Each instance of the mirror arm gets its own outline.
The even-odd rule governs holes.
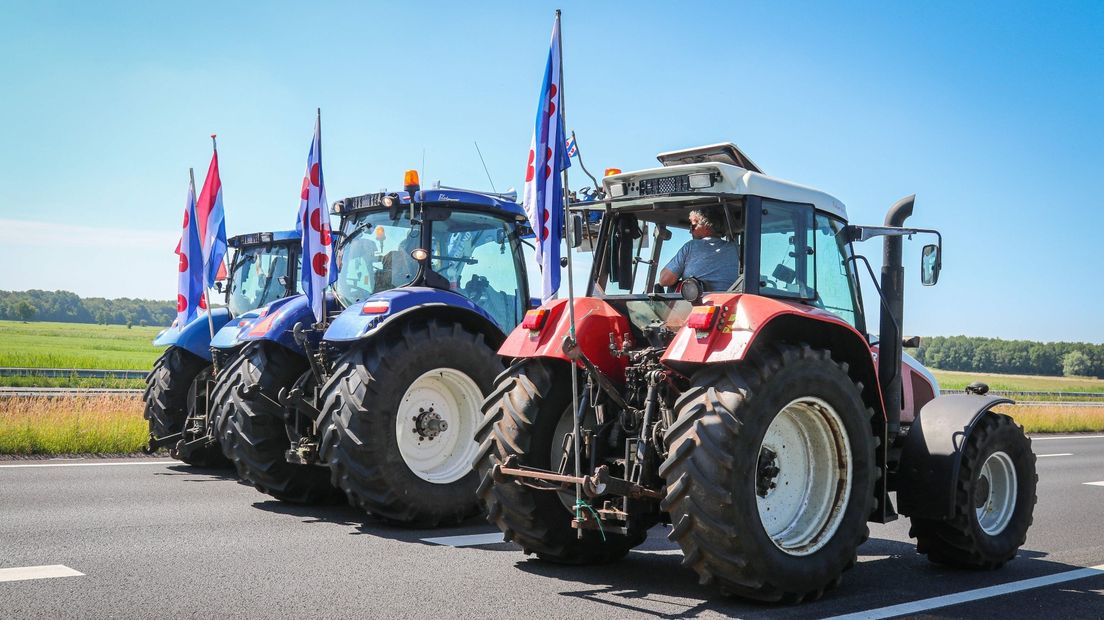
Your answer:
[[[884,295],[873,270],[868,260],[865,256],[857,254],[847,258],[845,262],[861,260],[865,265],[875,288],[879,295],[881,306],[884,312],[890,319],[895,329],[897,339],[901,339],[901,330],[900,326],[896,321],[889,309],[888,303]]]

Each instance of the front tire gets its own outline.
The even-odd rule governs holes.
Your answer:
[[[1014,558],[1019,548],[1025,543],[1027,532],[1032,523],[1038,479],[1030,440],[1019,426],[1008,415],[986,412],[976,424],[965,446],[955,488],[955,503],[953,517],[946,521],[913,518],[910,536],[917,538],[917,551],[933,562],[966,568],[996,569]]]
[[[231,457],[241,479],[277,499],[293,503],[309,504],[333,501],[338,496],[329,483],[327,470],[322,466],[292,464],[286,460],[286,451],[292,446],[285,427],[285,408],[277,403],[280,390],[291,387],[304,372],[308,372],[308,362],[304,357],[278,344],[262,341],[248,345],[227,371],[234,373],[229,379],[231,404],[225,439],[228,443]],[[249,395],[251,386],[255,386],[256,393]]]
[[[481,478],[478,494],[486,509],[488,520],[502,531],[506,540],[520,545],[526,554],[534,554],[546,561],[575,565],[606,563],[620,559],[646,538],[646,531],[628,536],[606,532],[604,541],[598,531],[584,530],[581,540],[571,524],[574,516],[558,493],[533,489],[511,481],[496,483],[491,476],[493,466],[516,454],[521,465],[548,470],[554,469],[552,453],[562,446],[565,431],[570,432],[571,426],[560,422],[566,415],[570,420],[570,377],[567,365],[533,358],[515,364],[498,378],[493,391],[484,404],[484,418],[477,435],[481,447],[476,465]]]
[[[670,513],[673,528],[669,537],[683,549],[685,565],[695,570],[703,584],[716,583],[725,592],[757,600],[793,602],[815,599],[838,583],[842,573],[855,564],[857,547],[868,537],[867,519],[874,501],[875,463],[870,411],[861,398],[861,385],[850,379],[845,366],[833,361],[828,352],[804,346],[781,346],[757,352],[743,364],[708,367],[693,375],[692,386],[675,404],[676,421],[667,432],[668,457],[659,470],[668,485],[662,508]]]
[[[459,523],[478,512],[476,489],[479,479],[470,466],[478,448],[474,438],[481,417],[480,404],[503,364],[481,334],[473,333],[459,324],[444,324],[432,321],[403,325],[400,332],[357,345],[342,356],[323,390],[323,411],[330,421],[321,428],[321,459],[330,465],[333,485],[345,492],[350,503],[384,520],[412,527],[434,527],[443,523]]]
[[[188,415],[188,392],[196,378],[204,368],[209,366],[209,362],[181,347],[171,346],[161,355],[146,378],[144,417],[149,421],[149,430],[152,437],[165,437],[182,431]]]

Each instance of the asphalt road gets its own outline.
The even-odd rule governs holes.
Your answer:
[[[819,618],[850,614],[881,618],[901,614],[930,618],[1104,617],[1104,435],[1072,437],[1039,437],[1035,443],[1040,479],[1034,525],[1019,558],[994,573],[939,568],[915,554],[906,520],[872,527],[872,539],[860,549],[860,564],[845,575],[842,585],[818,602],[792,607],[761,605],[724,597],[709,587],[699,586],[693,573],[678,566],[681,556],[660,526],[643,546],[615,565],[570,569],[528,559],[478,519],[463,527],[414,532],[381,525],[346,507],[295,507],[275,501],[219,472],[193,469],[166,459],[0,461],[0,618],[209,617],[565,618],[664,617]]]

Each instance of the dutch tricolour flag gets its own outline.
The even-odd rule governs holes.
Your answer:
[[[221,183],[218,166],[218,152],[215,148],[206,178],[196,206],[199,234],[202,241],[205,286],[212,287],[215,281],[225,277],[225,267],[223,261],[227,247],[227,243]]]
[[[332,238],[323,179],[320,134],[320,116],[319,112],[301,191],[301,198],[297,228],[301,234],[302,244],[302,256],[301,283],[318,323],[323,323],[325,316],[325,289],[336,280],[337,275],[332,264]]]
[[[535,127],[528,158],[523,197],[523,206],[536,236],[536,260],[542,274],[542,301],[555,297],[560,283],[560,257],[564,220],[562,171],[571,165],[566,153],[562,111],[561,84],[561,56],[558,15],[552,33],[552,38],[539,100]]]
[[[203,300],[203,262],[199,231],[197,225],[196,199],[194,184],[189,181],[189,189],[184,215],[181,238],[176,251],[179,259],[178,268],[177,326],[182,327],[196,317]]]

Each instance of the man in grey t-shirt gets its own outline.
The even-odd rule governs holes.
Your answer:
[[[719,208],[692,210],[689,215],[692,239],[685,244],[668,264],[661,271],[659,283],[664,286],[671,286],[681,279],[694,277],[702,281],[707,291],[725,291],[735,283],[739,275],[739,247],[736,243],[725,240],[717,233],[721,220],[724,216]]]

